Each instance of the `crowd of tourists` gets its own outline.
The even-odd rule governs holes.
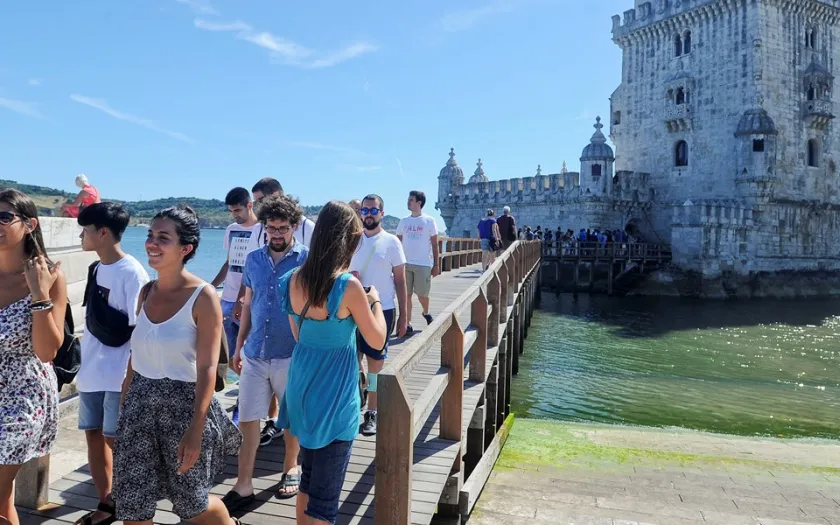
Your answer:
[[[117,520],[151,523],[160,499],[170,500],[174,514],[191,524],[238,524],[232,513],[248,511],[256,496],[253,479],[257,450],[280,437],[286,442],[282,476],[274,494],[279,498],[296,498],[297,524],[334,524],[355,436],[377,434],[377,373],[382,370],[391,337],[412,334],[412,301],[416,294],[425,323],[433,322],[429,307],[432,278],[440,273],[436,222],[423,212],[427,197],[420,191],[411,191],[406,202],[410,214],[401,220],[395,235],[382,230],[386,203],[375,193],[347,202],[327,202],[314,223],[274,178],[258,180],[250,191],[237,186],[224,198],[233,220],[224,235],[225,263],[210,284],[186,269],[201,244],[198,216],[187,205],[160,210],[150,222],[145,247],[155,280],[119,244],[131,218],[123,205],[113,202],[90,202],[77,207],[82,248],[99,256],[87,271],[85,331],[79,349],[67,324],[69,312],[66,282],[60,263],[53,264],[46,251],[36,209],[31,199],[14,189],[0,192],[0,390],[0,522],[20,523],[14,507],[14,478],[25,462],[48,454],[57,437],[59,382],[72,379],[57,363],[76,350],[82,362],[74,378],[79,392],[78,428],[85,432],[90,473],[99,496],[99,505],[77,521],[78,525],[108,525]],[[219,364],[228,362],[240,379],[235,410],[226,413],[213,393],[225,387]],[[209,492],[230,455],[238,455],[238,479],[222,499]]]

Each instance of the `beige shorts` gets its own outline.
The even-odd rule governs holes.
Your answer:
[[[414,293],[421,297],[429,297],[431,289],[431,275],[432,267],[406,264],[405,269],[406,283],[407,293],[409,296]]]
[[[243,422],[258,421],[267,417],[270,403],[274,394],[281,400],[285,392],[291,358],[266,360],[260,359],[253,359],[243,355],[242,370],[239,387],[239,419]]]

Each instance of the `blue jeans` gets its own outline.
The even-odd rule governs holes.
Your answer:
[[[318,449],[309,449],[301,446],[302,464],[302,472],[299,488],[300,492],[309,496],[309,501],[305,513],[312,518],[334,524],[336,519],[339,506],[339,499],[351,453],[353,441],[335,441],[325,447]]]
[[[105,392],[79,392],[79,411],[78,430],[102,430],[104,437],[116,438],[120,408],[121,392]]]
[[[239,322],[234,319],[233,312],[236,302],[221,300],[221,304],[223,316],[223,329],[228,343],[229,357],[231,360],[235,351],[240,327]]]

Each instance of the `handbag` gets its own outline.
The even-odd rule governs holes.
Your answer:
[[[75,336],[75,327],[70,304],[68,303],[65,314],[64,333],[64,339],[53,360],[53,366],[56,376],[58,384],[59,392],[63,386],[72,382],[80,369],[81,359],[81,352],[79,339]]]
[[[129,342],[134,329],[129,323],[128,315],[112,307],[102,295],[98,292],[96,282],[96,271],[100,263],[98,261],[91,264],[88,271],[88,277],[84,299],[82,305],[87,307],[85,318],[87,331],[103,344],[109,347],[118,348]]]

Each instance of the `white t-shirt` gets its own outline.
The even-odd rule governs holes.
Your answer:
[[[406,259],[402,245],[397,237],[385,231],[370,237],[363,235],[359,248],[351,260],[350,271],[359,273],[362,285],[366,287],[373,285],[379,294],[383,310],[393,309],[397,306],[396,293],[392,269],[397,266],[406,264]]]
[[[105,345],[89,332],[86,325],[85,333],[81,339],[81,366],[76,378],[77,389],[82,392],[120,392],[125,377],[130,353],[130,342],[120,347],[111,347]],[[149,276],[141,264],[131,254],[110,265],[99,264],[95,272],[96,285],[107,298],[108,304],[114,308],[126,314],[132,327],[136,324],[138,299],[141,289],[149,280]]]
[[[422,213],[420,216],[416,217],[411,216],[401,219],[396,231],[397,235],[402,237],[402,242],[406,258],[408,264],[431,267],[434,266],[433,259],[433,253],[431,243],[431,237],[438,235],[435,219]]]
[[[308,248],[310,247],[312,234],[315,226],[315,222],[303,216],[293,235],[296,242]]]
[[[249,253],[265,246],[266,235],[263,225],[259,222],[250,227],[245,227],[235,223],[228,226],[224,236],[224,248],[228,255],[228,268],[221,297],[223,301],[233,302],[237,301],[241,284],[246,258]]]

